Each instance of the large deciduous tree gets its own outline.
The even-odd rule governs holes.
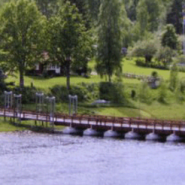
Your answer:
[[[146,3],[145,4],[145,0],[140,0],[137,7],[137,21],[139,29],[140,35],[142,38],[145,34],[147,30],[148,31],[149,24],[148,22],[149,16]]]
[[[58,8],[59,4],[58,5],[58,0],[35,0],[36,3],[39,9],[42,13],[44,15],[48,18],[52,16],[54,14],[55,14]]]
[[[43,23],[45,23],[44,18],[38,10],[35,3],[33,1],[25,0],[17,0],[19,1],[7,3],[4,8],[0,16],[0,47],[4,52],[8,52],[7,62],[10,63],[12,68],[17,68],[19,72],[20,76],[20,87],[24,87],[24,73],[27,66],[33,64],[41,54],[41,49],[38,44],[40,43]]]
[[[123,36],[122,32],[124,28],[124,18],[128,18],[124,16],[124,8],[119,0],[104,0],[101,5],[100,10],[98,25],[98,34],[97,61],[97,72],[101,75],[108,75],[109,82],[111,82],[111,78],[114,73],[116,69],[121,69],[121,54],[122,40]]]
[[[74,4],[72,5],[68,0],[67,2],[63,4],[63,5],[56,16],[52,17],[49,22],[48,31],[50,42],[49,40],[50,44],[48,51],[49,51],[50,59],[55,62],[60,64],[64,71],[67,78],[66,85],[67,83],[67,88],[69,91],[70,87],[70,71],[72,64],[79,62],[87,62],[87,58],[88,58],[91,52],[91,45],[92,47],[91,38],[89,32],[86,30],[84,20],[83,22],[82,16],[78,11],[78,10]]]
[[[167,17],[167,23],[169,24],[173,24],[176,29],[176,32],[179,34],[183,33],[182,32],[182,6],[185,2],[182,0],[171,0],[173,4],[172,3],[171,9],[168,14]]]
[[[154,40],[141,40],[143,41],[138,41],[133,48],[129,52],[131,56],[142,57],[146,58],[145,59],[146,65],[150,65],[152,60],[153,56],[156,54],[159,43],[158,45],[158,41]]]
[[[165,29],[165,31],[162,36],[161,41],[162,46],[167,46],[171,48],[172,49],[177,49],[178,43],[178,38],[175,31],[175,27],[173,25],[169,24],[168,24]]]
[[[92,19],[92,22],[96,23],[98,18],[100,4],[101,0],[87,0],[89,10],[91,19]]]
[[[140,0],[137,6],[137,21],[139,22],[140,28],[141,29],[146,29],[147,27],[147,30],[153,32],[157,30],[160,22],[160,12],[162,9],[162,5],[161,0]]]

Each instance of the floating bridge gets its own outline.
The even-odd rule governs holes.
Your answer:
[[[166,120],[154,119],[139,118],[121,117],[116,117],[96,115],[77,115],[77,109],[78,97],[69,95],[69,114],[61,114],[55,113],[55,97],[45,97],[43,93],[36,93],[36,111],[26,111],[22,110],[22,95],[16,95],[11,92],[4,92],[4,106],[2,109],[0,106],[0,117],[13,119],[14,122],[24,120],[32,120],[36,122],[42,122],[42,126],[44,122],[49,123],[54,131],[56,126],[66,126],[66,128],[62,130],[62,133],[71,134],[78,134],[92,136],[117,137],[123,137],[127,139],[137,139],[156,140],[179,141],[185,141],[185,121]],[[42,110],[45,105],[47,107],[47,111]]]
[[[14,120],[17,119],[20,121],[23,120],[32,120],[36,122],[42,122],[51,123],[49,124],[56,127],[59,126],[66,126],[70,128],[73,128],[73,132],[70,131],[69,130],[69,134],[76,133],[82,133],[82,135],[85,130],[89,129],[91,130],[90,135],[96,135],[101,134],[107,136],[106,132],[112,133],[108,136],[112,137],[116,136],[120,136],[133,139],[137,138],[145,138],[152,134],[156,137],[152,137],[154,140],[171,138],[170,137],[175,137],[181,140],[185,140],[185,121],[164,120],[156,119],[135,118],[123,117],[117,117],[94,115],[80,115],[74,114],[76,115],[58,114],[56,113],[51,115],[46,113],[39,113],[35,111],[22,111],[18,113],[13,109],[8,109],[0,108],[0,116],[5,118],[10,118]],[[76,132],[74,132],[75,128]]]

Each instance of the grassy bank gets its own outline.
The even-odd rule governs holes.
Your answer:
[[[184,108],[185,96],[184,94],[179,94],[175,92],[171,92],[168,88],[166,91],[166,101],[162,103],[158,102],[159,97],[160,89],[148,89],[148,93],[147,97],[149,101],[145,102],[140,101],[139,92],[140,94],[141,81],[137,79],[133,79],[123,78],[124,92],[125,104],[121,104],[117,105],[113,104],[106,106],[96,105],[98,106],[91,106],[92,101],[81,103],[83,102],[79,102],[78,113],[81,114],[94,114],[115,116],[124,117],[134,117],[153,118],[164,119],[181,120],[185,120]],[[47,78],[45,79],[41,77],[31,77],[25,76],[25,86],[30,86],[31,82],[36,87],[41,89],[45,92],[50,92],[50,88],[56,85],[66,85],[66,77],[59,77]],[[170,71],[143,67],[136,66],[134,60],[128,60],[124,59],[123,64],[123,73],[134,73],[140,75],[151,75],[152,71],[156,71],[164,80],[168,81],[170,75]],[[94,73],[90,78],[78,77],[71,77],[71,85],[78,84],[82,82],[87,83],[98,83],[106,80],[101,78]],[[19,129],[26,129],[24,128],[18,128],[1,120],[0,131],[13,131]],[[56,111],[62,113],[68,113],[68,104],[57,100]],[[18,86],[18,75],[17,73],[15,77],[9,76],[6,80],[7,82],[14,81]],[[22,107],[27,110],[35,110],[35,104],[27,104]],[[90,64],[91,69],[94,71],[95,62],[93,60]],[[136,92],[135,98],[131,98],[131,90]],[[185,77],[185,73],[179,73],[179,79]]]
[[[8,132],[21,131],[26,130],[26,127],[18,127],[15,125],[11,124],[8,118],[7,118],[6,122],[3,118],[0,118],[0,132]]]

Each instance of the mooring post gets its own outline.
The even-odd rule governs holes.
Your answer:
[[[55,105],[55,97],[54,96],[52,97],[46,97],[47,102],[47,106],[49,119],[50,125],[52,126],[53,132],[54,130],[54,119]]]
[[[13,98],[12,97],[12,91],[7,92],[9,91],[4,91],[4,120],[6,120],[6,110],[10,110],[12,107]]]
[[[69,99],[69,114],[70,116],[76,114],[77,114],[77,111],[78,107],[77,109],[78,105],[78,96],[77,95],[71,96],[73,95],[68,95]]]
[[[22,95],[20,94],[18,95],[14,94],[14,115],[15,113],[14,117],[15,115],[19,121],[20,122],[21,122],[21,118],[22,108]]]
[[[35,99],[36,97],[35,101],[36,99],[36,109],[37,119],[35,123],[39,120],[39,114],[43,112],[44,102],[44,94],[42,92],[38,92],[34,95],[36,95]]]

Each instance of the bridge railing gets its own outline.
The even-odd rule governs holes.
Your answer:
[[[54,118],[54,122],[60,124],[64,123],[68,124],[79,125],[85,125],[90,127],[93,126],[103,126],[112,128],[113,127],[120,127],[120,128],[124,127],[132,129],[132,128],[141,129],[157,130],[158,129],[162,130],[181,131],[185,131],[185,121],[179,120],[165,120],[155,119],[143,118],[116,117],[109,116],[95,115],[71,115],[65,114],[55,113]],[[22,110],[21,114],[21,118],[26,119],[40,121],[45,121],[49,122],[50,120],[50,115],[46,113],[39,113],[35,111]],[[17,116],[14,109],[5,109],[1,107],[0,108],[0,116],[3,117],[17,117]]]

